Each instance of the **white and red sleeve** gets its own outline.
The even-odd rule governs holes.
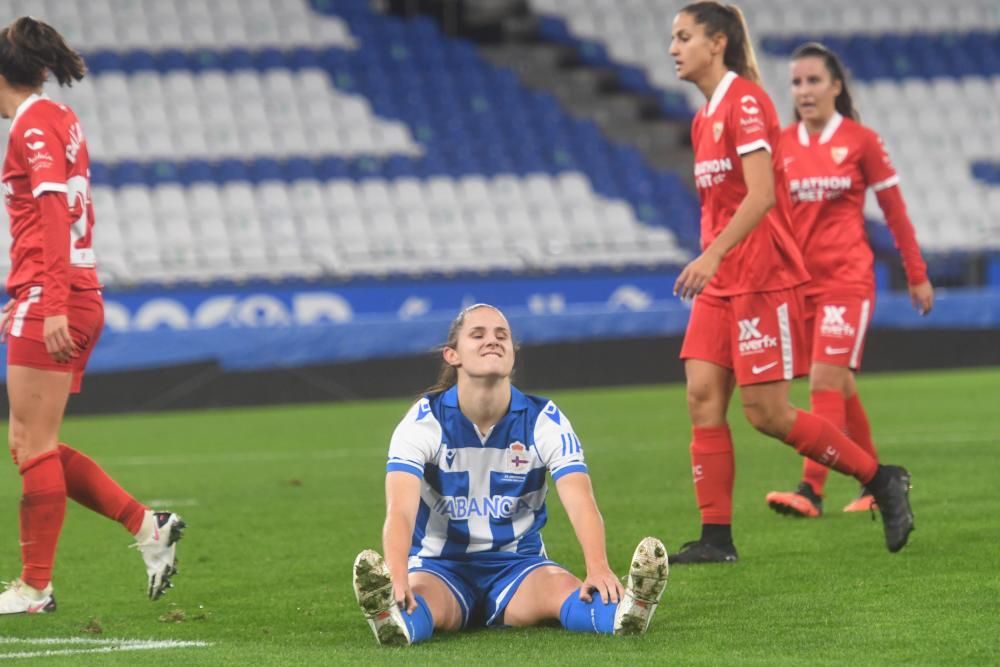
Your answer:
[[[45,316],[66,315],[66,304],[69,288],[69,269],[72,219],[67,198],[67,167],[65,143],[51,124],[39,119],[33,119],[28,123],[22,123],[14,133],[13,142],[17,143],[24,160],[32,194],[38,207],[39,222],[42,226],[43,250],[43,274],[42,278],[43,310]]]

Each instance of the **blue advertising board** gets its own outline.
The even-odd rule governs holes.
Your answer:
[[[481,301],[504,309],[519,344],[530,344],[644,336],[680,335],[686,324],[691,307],[671,294],[676,273],[606,273],[527,277],[518,276],[418,281],[362,281],[340,285],[254,285],[230,288],[149,289],[131,292],[106,292],[106,328],[87,371],[94,373],[153,368],[185,363],[214,362],[227,369],[263,369],[413,355],[431,351],[444,340],[449,324],[461,308]],[[873,320],[874,328],[1000,328],[1000,289],[940,290],[935,310],[928,318],[916,315],[905,293],[879,292]]]

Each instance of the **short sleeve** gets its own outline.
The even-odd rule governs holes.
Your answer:
[[[737,153],[742,156],[764,148],[768,153],[773,154],[773,149],[768,138],[768,129],[771,124],[768,107],[765,100],[758,99],[758,94],[753,92],[747,92],[740,95],[738,100],[730,105],[729,131],[733,136]]]
[[[537,419],[534,432],[536,450],[555,481],[567,474],[575,472],[587,473],[588,471],[584,458],[582,444],[573,430],[571,423],[553,402],[549,401]]]
[[[861,169],[869,186],[875,193],[898,184],[899,178],[889,156],[886,148],[880,136],[873,132],[868,132],[866,138],[860,162]]]
[[[11,138],[20,145],[33,196],[37,198],[46,192],[67,192],[67,168],[65,143],[59,136],[52,124],[35,114],[28,122],[21,123]]]
[[[422,478],[425,464],[434,460],[441,445],[442,428],[432,413],[428,399],[423,398],[414,405],[396,428],[391,438],[386,471],[391,472],[397,471],[408,472]]]

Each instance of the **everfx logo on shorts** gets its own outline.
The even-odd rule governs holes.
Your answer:
[[[847,309],[845,306],[829,305],[824,305],[823,308],[824,315],[821,324],[821,335],[840,337],[854,337],[856,329],[843,318]]]
[[[760,332],[758,328],[760,321],[760,317],[738,320],[739,330],[739,351],[741,355],[756,354],[768,349],[777,347],[778,342],[776,337],[765,335]]]

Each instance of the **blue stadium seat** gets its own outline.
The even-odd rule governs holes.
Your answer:
[[[248,49],[242,48],[234,48],[224,53],[222,59],[222,64],[223,68],[229,71],[233,71],[241,69],[254,69],[256,64],[255,57]]]
[[[181,164],[179,178],[180,182],[188,186],[194,183],[210,183],[215,182],[216,177],[213,167],[208,161],[202,160],[192,160]]]
[[[250,180],[250,176],[248,166],[244,161],[235,159],[225,159],[218,162],[215,167],[216,179],[218,182],[225,183],[236,181],[245,181]]]

